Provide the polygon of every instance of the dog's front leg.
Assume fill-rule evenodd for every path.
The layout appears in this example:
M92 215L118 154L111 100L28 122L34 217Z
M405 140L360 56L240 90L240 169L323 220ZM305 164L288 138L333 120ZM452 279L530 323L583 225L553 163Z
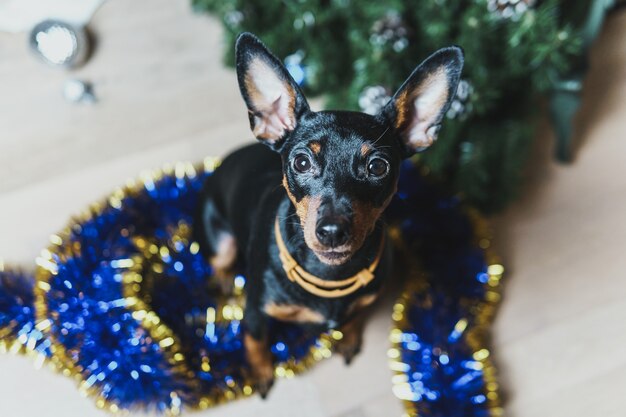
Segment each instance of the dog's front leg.
M244 317L244 324L246 332L244 339L244 343L247 360L250 366L252 377L254 381L255 387L263 399L265 399L274 382L274 369L271 352L268 344L267 327L267 319L264 313L260 309L256 307L256 303L249 301L246 305Z
M337 341L334 350L338 353L343 356L346 365L350 364L356 355L360 352L361 348L366 315L364 312L360 312L348 322L341 327L342 337L339 341Z

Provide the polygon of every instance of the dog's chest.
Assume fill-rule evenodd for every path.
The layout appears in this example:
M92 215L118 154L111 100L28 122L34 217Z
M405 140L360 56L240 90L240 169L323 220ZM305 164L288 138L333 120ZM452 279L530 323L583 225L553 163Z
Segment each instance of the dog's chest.
M336 328L345 322L346 318L358 313L365 308L373 303L379 295L376 293L361 295L349 301L341 300L329 300L314 298L298 303L290 303L285 301L271 300L267 300L263 306L263 311L269 316L281 321L305 324L310 324L325 325L330 328Z

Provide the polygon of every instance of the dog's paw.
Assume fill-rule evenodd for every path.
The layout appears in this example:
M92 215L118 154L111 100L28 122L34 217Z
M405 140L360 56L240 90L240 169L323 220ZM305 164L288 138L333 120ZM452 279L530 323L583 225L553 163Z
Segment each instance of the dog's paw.
M336 353L340 354L344 358L344 362L346 365L350 365L353 359L360 353L361 349L362 342L361 338L349 338L347 339L343 339L337 342L334 349Z
M256 339L247 333L244 337L244 343L246 350L246 356L249 366L244 371L246 375L251 382L251 384L260 395L265 400L274 382L274 368L271 351L268 349L267 342L260 339Z
M220 290L223 295L231 295L234 293L234 289L235 273L231 271L220 270L216 270L214 275L217 283Z
M269 392L274 384L274 370L272 365L268 364L250 370L250 376L253 382L252 384L256 392L258 392L262 399L266 399Z
M257 381L255 384L255 388L263 400L265 400L266 399L269 392L274 384L274 378L273 376L270 378L265 378L257 379Z

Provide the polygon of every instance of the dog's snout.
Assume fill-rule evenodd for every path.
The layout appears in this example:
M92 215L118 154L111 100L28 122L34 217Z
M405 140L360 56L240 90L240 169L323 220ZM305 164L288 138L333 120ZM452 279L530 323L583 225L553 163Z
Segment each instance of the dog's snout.
M324 217L317 223L316 230L316 235L319 241L324 245L332 248L340 246L346 243L349 239L350 227L350 223L348 219L344 217Z
M330 197L326 196L322 201L317 214L318 214L315 228L315 232L318 242L328 248L337 248L347 243L351 238L352 217L350 200L344 196L336 197L338 196Z

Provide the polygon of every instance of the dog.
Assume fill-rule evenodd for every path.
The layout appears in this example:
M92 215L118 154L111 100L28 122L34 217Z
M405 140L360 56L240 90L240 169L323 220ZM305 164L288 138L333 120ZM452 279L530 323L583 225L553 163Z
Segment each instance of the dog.
M377 115L346 111L312 111L300 88L280 61L251 33L242 33L236 41L236 70L240 91L247 108L251 130L260 143L249 145L230 154L207 180L201 193L194 234L213 267L215 277L223 282L230 282L239 270L246 274L246 301L243 324L245 330L244 345L256 389L264 399L273 384L274 372L267 336L268 317L319 329L339 329L343 335L334 348L349 363L360 350L366 308L376 300L392 267L391 252L382 215L396 191L401 161L435 143L442 120L455 95L464 61L462 49L449 46L437 51L420 64Z

